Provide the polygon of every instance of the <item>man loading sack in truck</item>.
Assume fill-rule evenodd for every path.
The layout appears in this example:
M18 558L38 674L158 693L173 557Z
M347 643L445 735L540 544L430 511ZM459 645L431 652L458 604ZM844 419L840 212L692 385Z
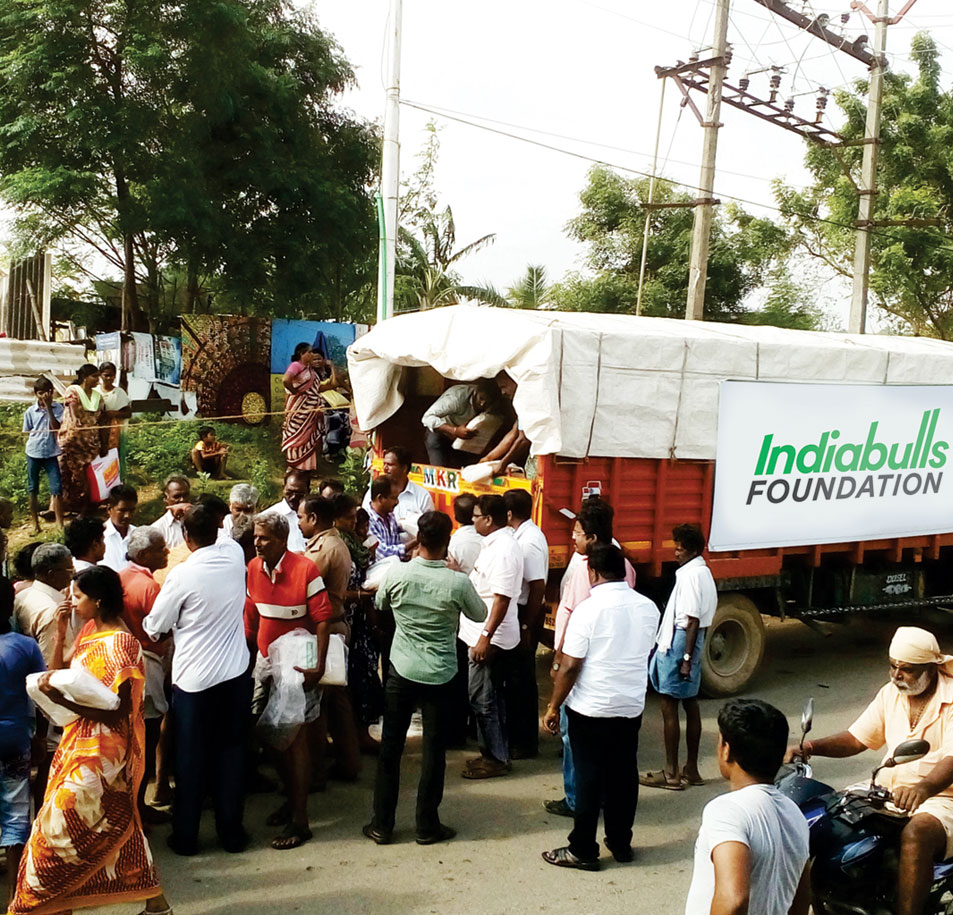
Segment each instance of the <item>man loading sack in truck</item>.
M436 400L424 414L421 421L426 431L425 440L429 463L439 466L457 468L477 461L488 449L489 444L504 421L505 405L500 388L495 380L482 378L472 383L452 385Z

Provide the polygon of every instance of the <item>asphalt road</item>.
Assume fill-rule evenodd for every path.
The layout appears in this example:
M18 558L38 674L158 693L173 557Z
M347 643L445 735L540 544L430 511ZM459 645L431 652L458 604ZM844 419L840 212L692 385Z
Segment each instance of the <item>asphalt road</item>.
M600 873L562 871L544 863L539 852L563 844L572 821L547 814L542 801L562 796L557 738L545 737L538 760L516 762L509 776L476 783L459 778L462 765L473 750L451 752L441 818L460 833L451 843L423 848L413 842L413 804L419 760L419 740L408 741L395 844L379 848L360 834L369 816L374 763L369 758L357 785L332 784L326 793L310 796L313 840L297 850L277 852L267 845L274 831L264 826L264 818L276 804L275 797L252 797L245 820L254 838L251 850L235 857L216 850L188 859L175 858L165 847L166 827L154 830L151 841L164 887L178 915L252 915L256 913L404 913L408 915L537 912L612 913L644 912L659 915L682 912L691 874L694 841L704 803L724 790L714 760L718 700L702 702L704 722L702 772L710 783L681 792L642 789L635 827L636 863L620 866L606 855ZM896 623L855 622L826 628L826 637L796 622L771 622L764 664L748 695L765 699L784 711L795 729L806 697L815 696L815 737L845 728L862 709L887 678L886 648ZM876 754L868 753L850 760L817 760L817 776L835 784L848 784L870 773ZM660 714L655 696L649 698L642 730L640 768L657 768L662 762ZM211 813L205 815L203 835L212 846ZM120 906L95 911L132 913L141 907ZM953 645L953 630L947 630L940 643Z

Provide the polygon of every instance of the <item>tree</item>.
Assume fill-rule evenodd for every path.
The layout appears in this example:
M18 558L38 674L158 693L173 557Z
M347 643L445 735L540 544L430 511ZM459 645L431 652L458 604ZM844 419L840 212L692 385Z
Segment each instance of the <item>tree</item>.
M436 167L439 154L439 135L437 125L432 121L427 124L427 138L418 156L420 163L416 171L403 185L398 220L399 224L395 286L395 311L422 310L458 303L462 299L471 299L491 305L506 305L504 297L491 286L465 284L457 268L464 258L494 243L496 234L487 234L459 248L456 242L456 226L451 207L447 205L440 209L439 198L435 188Z
M525 274L518 280L516 284L508 289L506 295L506 302L511 307L527 309L537 309L549 306L551 297L552 286L548 283L546 268L541 265L528 265Z
M634 313L637 297L649 179L624 177L601 165L589 171L588 182L580 196L583 211L567 225L570 236L586 244L588 274L572 273L555 287L551 296L559 309L599 311ZM712 320L739 320L745 313L745 298L771 276L771 270L786 258L790 245L788 231L770 220L755 218L734 204L722 207L714 220L707 283L705 318ZM689 257L694 213L690 207L651 209L642 312L647 315L682 317L687 296ZM687 203L691 197L662 180L656 184L655 203Z
M123 293L133 316L153 330L162 320L163 287L173 279L181 287L186 311L219 306L288 315L317 310L345 313L373 277L374 219L369 192L377 156L375 131L334 107L335 99L354 77L338 46L307 16L279 0L0 0L0 194L18 210L18 236L33 247L60 243L89 277L104 278L112 269L123 272Z
M871 239L870 300L892 318L900 329L953 340L953 245L949 241L953 227L953 94L940 88L941 72L936 44L927 33L916 34L911 53L917 68L916 75L886 71L877 190ZM803 250L843 277L851 278L859 175L864 145L829 148L810 145L805 159L814 179L811 187L800 191L777 181L774 192ZM867 84L859 80L851 89L834 94L846 121L839 132L850 142L865 137Z

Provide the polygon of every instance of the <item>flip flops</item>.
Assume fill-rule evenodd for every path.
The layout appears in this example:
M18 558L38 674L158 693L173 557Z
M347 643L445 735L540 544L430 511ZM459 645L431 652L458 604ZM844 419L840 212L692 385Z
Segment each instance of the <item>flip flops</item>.
M600 868L600 863L598 859L590 860L581 859L572 853L568 846L542 852L542 857L544 861L555 866L590 871L598 871Z
M685 790L685 786L679 776L674 782L670 780L664 771L658 771L656 772L647 772L643 775L639 775L639 782L642 786L674 791L680 791Z
M684 767L682 768L680 775L680 779L683 784L689 786L704 786L706 783L706 779L700 778L693 780L689 778Z
M309 828L305 828L289 823L281 833L271 843L272 848L278 850L290 850L299 847L312 838L313 834Z

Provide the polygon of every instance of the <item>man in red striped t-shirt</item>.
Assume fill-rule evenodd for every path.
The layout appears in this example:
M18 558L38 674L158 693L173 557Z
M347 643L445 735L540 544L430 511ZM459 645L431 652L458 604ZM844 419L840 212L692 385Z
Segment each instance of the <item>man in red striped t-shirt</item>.
M306 722L316 719L319 708L317 685L323 675L329 640L329 620L333 614L329 597L317 568L307 557L288 551L288 521L277 513L267 512L254 517L254 543L257 556L248 565L245 629L250 648L267 657L269 645L277 638L300 627L317 634L317 667L303 671L306 700ZM285 824L285 830L271 842L273 847L280 850L296 848L312 837L307 812L307 793L310 777L310 762L306 727L302 726L287 749L282 752L279 766L288 794L288 803L268 819L272 825Z

